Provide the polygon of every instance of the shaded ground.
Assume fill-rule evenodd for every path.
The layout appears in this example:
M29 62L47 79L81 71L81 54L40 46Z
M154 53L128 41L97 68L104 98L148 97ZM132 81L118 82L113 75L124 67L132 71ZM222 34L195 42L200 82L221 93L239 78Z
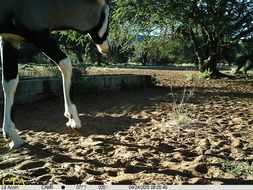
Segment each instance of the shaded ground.
M133 70L96 69L92 68L88 71L91 75L96 73L103 74L127 73L134 74L152 74L156 80L156 87L148 89L142 89L114 92L107 92L96 94L86 94L75 98L84 129L82 135L76 133L65 127L66 120L63 116L63 98L42 101L31 104L15 106L15 119L17 127L22 137L30 144L19 150L9 151L1 133L0 138L0 179L13 177L25 179L26 184L58 183L71 184L81 183L92 184L217 184L253 184L253 173L247 172L238 174L229 172L222 166L230 161L245 162L250 165L253 161L253 80L248 81L244 79L232 80L204 80L198 79L195 72L175 71ZM185 112L194 122L189 124L181 125L172 125L170 121L173 113L173 100L170 86L173 87L174 97L180 101L185 88L194 91L194 95L185 105ZM191 82L186 79L189 74L194 78Z

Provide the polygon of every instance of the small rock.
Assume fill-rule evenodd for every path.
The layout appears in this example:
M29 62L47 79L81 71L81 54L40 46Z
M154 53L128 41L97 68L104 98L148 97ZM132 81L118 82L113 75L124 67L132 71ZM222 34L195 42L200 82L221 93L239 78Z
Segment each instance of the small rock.
M211 181L211 184L214 185L223 185L225 183L221 181Z
M188 180L189 184L206 184L207 183L204 179L197 177L193 178L192 177L189 181Z
M201 147L206 148L210 147L211 144L210 143L209 139L201 139L198 144L200 148Z
M202 155L201 155L197 157L196 157L193 162L195 163L204 162L206 161L206 156Z
M236 118L232 118L232 121L237 124L241 124L242 120L242 118L238 117Z
M170 168L170 169L174 167L175 166L175 162L165 161L164 161L159 164L165 168Z
M253 175L248 175L247 178L247 180L253 180Z
M173 156L173 159L170 161L179 162L180 162L184 160L184 159L183 155L179 152L175 152Z
M243 143L240 139L234 138L232 138L232 144L231 145L236 148L243 148Z
M195 150L199 155L203 155L205 152L205 150L199 146L195 148Z

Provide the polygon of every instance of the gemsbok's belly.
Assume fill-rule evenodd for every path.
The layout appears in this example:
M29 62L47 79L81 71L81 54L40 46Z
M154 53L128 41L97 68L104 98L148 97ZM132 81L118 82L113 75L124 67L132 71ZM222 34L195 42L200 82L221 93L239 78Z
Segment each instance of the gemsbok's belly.
M9 41L14 47L18 48L20 47L20 43L26 40L24 38L20 36L15 34L5 33L0 33L0 37L4 38L4 39Z
M15 41L21 41L19 42L26 40L24 38L20 36L15 34L5 33L0 33L0 36L4 37L3 38Z

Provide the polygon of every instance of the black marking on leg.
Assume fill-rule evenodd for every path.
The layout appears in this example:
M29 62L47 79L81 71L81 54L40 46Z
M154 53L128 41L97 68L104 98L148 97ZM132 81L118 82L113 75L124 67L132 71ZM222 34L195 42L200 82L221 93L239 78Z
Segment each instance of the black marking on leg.
M14 115L16 114L14 114L15 108L14 110L14 105L12 105L11 110L11 119L14 124L15 124L14 120L15 121Z
M70 89L70 100L72 104L75 104L76 100L75 102L75 97L76 93L75 86L77 84L73 83L72 82Z
M105 18L106 16L104 11L102 11L101 14L100 19L97 25L98 26L96 26L91 30L89 31L90 37L91 35L93 42L94 40L94 43L98 44L102 44L106 39L108 35L108 27L107 25L107 29L104 35L101 37L98 35L99 31L103 26L103 24L105 20Z
M6 40L4 40L2 45L3 47L3 64L2 62L3 68L3 74L4 80L8 82L13 79L16 79L18 74L18 50L14 47L13 47L11 43Z
M27 39L29 41L34 44L51 59L57 64L59 64L59 62L67 58L67 57L60 49L55 41L51 36L48 30L42 30L40 31L33 31Z

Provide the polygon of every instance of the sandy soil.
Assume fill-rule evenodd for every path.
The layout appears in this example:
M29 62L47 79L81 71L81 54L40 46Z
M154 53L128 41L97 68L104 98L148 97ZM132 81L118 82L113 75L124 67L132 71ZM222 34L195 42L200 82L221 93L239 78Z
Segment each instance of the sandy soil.
M21 135L29 144L22 149L9 151L1 133L0 138L0 179L13 177L25 180L26 184L46 184L50 183L77 184L81 183L88 184L219 184L253 184L253 174L239 175L231 173L222 167L224 163L233 161L253 163L253 80L247 81L243 79L231 80L226 79L218 80L198 80L195 72L175 71L96 69L92 68L87 71L91 74L99 73L104 74L120 73L143 74L152 74L155 78L156 84L154 88L145 89L125 90L114 92L105 92L97 94L86 94L74 97L77 105L83 125L82 134L78 134L65 127L66 120L63 116L63 98L57 98L24 105L16 105L14 111L17 128ZM171 121L173 113L173 98L170 85L173 90L175 99L181 100L184 89L194 90L194 94L183 107L185 112L193 121L188 124L177 125ZM190 74L196 78L192 81L188 81L185 76Z

